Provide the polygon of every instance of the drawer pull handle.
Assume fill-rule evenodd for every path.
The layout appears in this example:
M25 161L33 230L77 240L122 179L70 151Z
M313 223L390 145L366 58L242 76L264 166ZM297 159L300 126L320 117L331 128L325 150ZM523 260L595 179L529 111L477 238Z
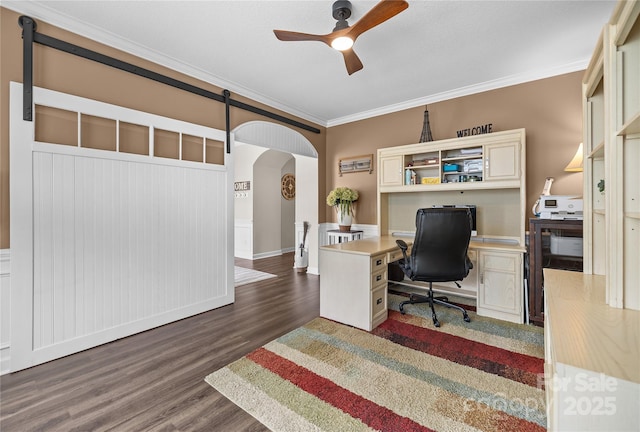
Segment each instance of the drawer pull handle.
M382 259L378 259L376 262L376 265L382 265Z
M383 300L382 298L378 298L376 302L377 305L381 304Z
M376 278L376 281L380 281L382 278L381 274L380 276L379 274Z

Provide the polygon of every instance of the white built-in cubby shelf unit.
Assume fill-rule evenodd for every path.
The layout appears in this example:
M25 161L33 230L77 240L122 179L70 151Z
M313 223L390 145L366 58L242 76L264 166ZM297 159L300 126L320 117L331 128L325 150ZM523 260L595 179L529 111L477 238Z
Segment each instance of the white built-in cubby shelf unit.
M523 297L523 255L525 251L526 162L525 129L508 131L378 149L377 153L378 169L378 227L381 235L400 235L413 236L417 209L441 205L476 205L477 236L472 238L469 254L475 268L462 283L462 288L453 288L439 284L434 289L477 298L477 314L520 323L524 322Z
M637 246L640 242L640 106L640 3L636 1L628 2L620 1L610 21L603 29L583 81L585 164L584 170L585 204L584 237L584 271L589 274L602 275L605 279L607 304L613 307L640 310L640 256Z
M599 431L604 430L637 430L640 423L640 376L638 366L640 331L640 176L640 34L640 1L618 1L609 23L604 26L583 80L584 156L584 265L582 273L545 269L545 379L568 384L546 388L548 431L563 430ZM579 382L609 382L607 387L600 391L584 391ZM602 412L596 407L599 401L609 408ZM587 407L579 413L573 412L576 406Z

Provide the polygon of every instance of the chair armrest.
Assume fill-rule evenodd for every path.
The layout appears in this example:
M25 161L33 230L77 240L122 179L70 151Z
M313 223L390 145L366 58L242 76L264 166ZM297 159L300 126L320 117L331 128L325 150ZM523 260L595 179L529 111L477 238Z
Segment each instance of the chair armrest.
M407 260L407 256L406 251L407 253L408 246L405 241L399 239L395 241L397 245L401 250L403 254L403 257L406 263Z

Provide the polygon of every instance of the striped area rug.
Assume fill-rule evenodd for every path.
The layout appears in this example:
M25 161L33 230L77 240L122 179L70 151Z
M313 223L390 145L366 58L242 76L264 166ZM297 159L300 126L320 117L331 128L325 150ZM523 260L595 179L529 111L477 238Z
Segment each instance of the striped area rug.
M543 373L543 329L480 317L470 311L471 323L464 323L459 313L442 307L437 309L442 328L435 329L426 305L408 305L406 316L397 312L397 305L404 297L389 295L390 318L372 332L366 332L322 318L317 318L206 377L205 381L272 430L277 431L492 431L544 431L546 424L544 390L538 385Z

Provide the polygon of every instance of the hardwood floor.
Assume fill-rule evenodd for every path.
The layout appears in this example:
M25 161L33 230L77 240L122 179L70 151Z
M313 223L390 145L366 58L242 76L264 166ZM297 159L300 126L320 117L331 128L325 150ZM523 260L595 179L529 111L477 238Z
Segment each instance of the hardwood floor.
M275 274L279 277L253 283L236 288L236 300L233 304L22 371L0 377L0 428L3 432L18 431L99 431L106 430L129 431L262 431L267 429L203 381L205 376L272 340L304 324L319 315L319 276L295 272L293 252L282 256L253 261L236 259L236 265Z

